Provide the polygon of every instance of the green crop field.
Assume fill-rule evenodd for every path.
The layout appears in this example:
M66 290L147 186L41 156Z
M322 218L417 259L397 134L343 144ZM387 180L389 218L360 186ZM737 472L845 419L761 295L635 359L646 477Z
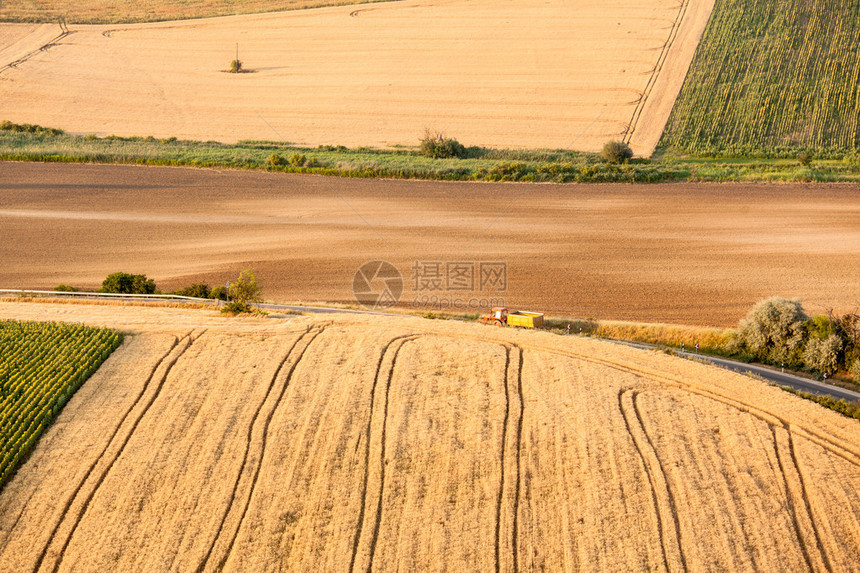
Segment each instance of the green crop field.
M816 157L839 157L860 147L860 0L718 0L660 144L663 150L700 155L751 155L771 157L796 155L801 149L815 150Z
M9 478L19 463L32 448L42 432L86 379L96 371L101 364L122 341L122 335L112 330L71 324L5 321L0 321L0 487Z

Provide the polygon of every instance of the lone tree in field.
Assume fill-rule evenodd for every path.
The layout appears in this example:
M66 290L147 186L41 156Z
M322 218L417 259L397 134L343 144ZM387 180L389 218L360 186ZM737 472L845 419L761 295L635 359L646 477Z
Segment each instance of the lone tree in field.
M789 300L773 296L756 304L744 319L740 321L737 336L737 343L755 358L776 363L799 363L804 346L807 317L802 308L801 302L797 299Z
M623 142L613 140L606 143L601 151L601 155L607 162L615 164L624 163L633 157L633 153L629 145Z
M243 313L252 311L250 304L256 302L260 301L261 288L258 283L255 273L250 270L243 270L236 281L230 284L228 293L230 302L221 310L226 313Z

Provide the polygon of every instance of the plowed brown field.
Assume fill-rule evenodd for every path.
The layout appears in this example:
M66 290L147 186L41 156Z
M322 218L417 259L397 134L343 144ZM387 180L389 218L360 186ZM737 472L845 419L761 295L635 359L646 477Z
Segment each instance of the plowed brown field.
M648 156L656 146L711 12L715 0L626 0L595 3L589 0L406 0L399 2L325 8L292 12L133 25L73 25L47 45L42 28L33 26L27 61L5 69L14 59L0 60L0 119L41 124L76 132L167 137L231 142L241 139L287 140L294 143L363 146L417 145L426 127L442 131L466 144L493 147L599 149L610 139L628 138L635 152ZM221 73L235 56L236 43L248 74ZM0 38L23 35L23 25L0 24Z
M860 424L754 380L697 363L583 338L411 318L356 316L224 319L205 311L102 306L1 303L0 317L80 321L118 327L132 334L71 401L0 496L0 571L577 571L857 571L860 538Z
M507 306L567 316L734 327L756 301L770 296L801 297L808 312L856 312L860 305L860 187L855 185L705 184L639 185L540 185L361 180L215 170L0 163L0 288L52 288L61 283L94 288L112 271L146 273L166 292L204 279L213 286L234 278L243 267L257 269L267 299L283 302L334 302L356 304L352 291L353 275L363 262L380 259L392 262L404 277L403 307L476 313L491 299L502 298ZM507 289L475 287L472 291L415 288L414 262L466 262L506 262Z

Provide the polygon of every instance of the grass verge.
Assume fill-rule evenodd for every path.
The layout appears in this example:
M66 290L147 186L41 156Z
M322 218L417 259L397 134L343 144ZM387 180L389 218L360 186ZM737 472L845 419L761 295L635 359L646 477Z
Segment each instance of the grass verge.
M813 162L809 167L795 161L776 158L758 160L675 157L666 155L655 159L636 159L621 165L607 163L598 154L565 150L511 150L467 147L463 158L435 159L422 155L418 148L371 149L334 146L304 147L270 141L243 141L235 144L179 140L171 138L72 135L51 128L3 122L0 126L0 160L81 163L132 164L250 169L347 177L474 181L497 181L577 183L619 182L634 183L677 181L807 181L860 182L860 163L838 158Z

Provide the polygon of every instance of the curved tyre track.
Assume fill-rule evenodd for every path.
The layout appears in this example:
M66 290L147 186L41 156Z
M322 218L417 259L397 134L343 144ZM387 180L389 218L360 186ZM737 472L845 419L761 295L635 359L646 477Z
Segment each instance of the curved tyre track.
M391 366L385 374L389 384L393 374L394 362L399 351L404 343L416 339L417 335L405 335L396 337L388 341L381 351L376 367L373 384L371 390L371 401L368 421L364 435L365 449L364 463L365 469L362 484L361 504L349 567L350 572L354 571L362 534L367 502L367 493L369 478L371 429L376 405L376 392L382 372L382 365L389 350L395 343L400 342L395 348Z
M369 545L368 559L366 571L371 573L381 524L382 511L385 483L385 468L386 436L390 387L397 361L400 351L406 343L414 341L419 336L411 335L393 339L385 348L380 359L374 383L371 410L369 418L366 445L366 473L362 499L362 507L360 515L359 529L356 534L353 558L350 569L353 570L355 566L355 560L364 529L364 520L367 513L367 488L369 481L370 434L374 415L376 411L376 390L378 386L379 379L384 375L385 381L381 428L379 465L380 473L377 499L374 504L376 508ZM395 342L399 342L391 352L391 365L383 375L381 371L382 364L391 347Z
M0 67L0 74L1 74L10 69L16 68L39 53L46 51L55 46L64 38L73 33L68 27L65 22L61 20L59 23L61 33L52 39L47 43L21 57L14 61Z
M495 542L494 546L495 558L495 569L497 573L511 569L515 572L519 572L518 545L518 524L521 464L521 439L523 422L522 367L522 353L518 346L503 345L506 353L505 372L505 416L502 432L500 454L501 478L496 507ZM509 467L511 458L515 460L513 471L516 475L512 487ZM511 567L502 566L504 554L510 554ZM504 506L504 500L512 498L509 508ZM516 360L512 362L512 350L516 350ZM517 395L515 404L511 394ZM509 435L513 435L513 440L510 444ZM513 489L512 495L507 491Z
M792 522L800 548L809 571L822 570L832 571L822 546L819 533L815 523L804 484L794 452L793 440L789 431L784 428L770 427L779 470L782 474L784 489ZM777 434L778 430L785 432L785 444ZM809 539L810 533L813 538L811 544ZM796 498L801 498L799 503Z
M214 548L221 536L228 517L233 508L236 495L245 472L252 444L253 435L262 410L272 397L276 382L285 365L298 345L311 331L311 327L307 327L305 331L296 338L285 354L283 359L279 363L269 383L266 394L255 411L246 431L246 443L238 475L235 481L227 504L221 518L218 529L207 550L203 560L197 568L198 573L203 571L210 561ZM267 422L278 403L277 400L271 407L267 418ZM257 456L258 460L262 461L262 451ZM284 389L282 389L279 395L283 395Z
M96 479L92 489L83 501L81 507L71 518L70 530L63 540L51 571L55 572L59 569L69 544L80 522L86 513L95 495L109 472L123 452L138 425L160 393L171 370L179 359L205 332L205 330L195 336L193 331L174 342L167 354L156 364L145 384L133 403L127 410L101 454L91 466L63 509L62 515L53 529L49 540L41 552L33 571L38 572L44 567L50 548L53 544L60 529L72 512L71 507L95 470L96 466L105 458L105 454L134 410L143 399L157 371L164 365L164 370L159 379L153 392L131 424L128 431L119 443L117 450Z
M623 388L618 395L619 407L627 429L645 469L651 488L664 562L667 571L687 571L686 558L682 548L680 526L676 505L663 467L653 443L645 428L637 403L638 391Z
M309 338L309 339L289 367L282 386L273 407L268 413L261 429L262 436L259 456L251 479L249 491L244 503L242 512L234 529L224 554L219 560L215 569L223 570L232 553L238 534L247 515L251 500L253 498L266 450L270 423L290 384L293 375L298 365L302 360L308 349L317 337L325 330L325 326L321 326L311 334L307 333L300 338ZM197 570L202 570L211 560L211 549L204 562ZM243 467L240 476L245 473ZM218 537L213 545L217 544Z

